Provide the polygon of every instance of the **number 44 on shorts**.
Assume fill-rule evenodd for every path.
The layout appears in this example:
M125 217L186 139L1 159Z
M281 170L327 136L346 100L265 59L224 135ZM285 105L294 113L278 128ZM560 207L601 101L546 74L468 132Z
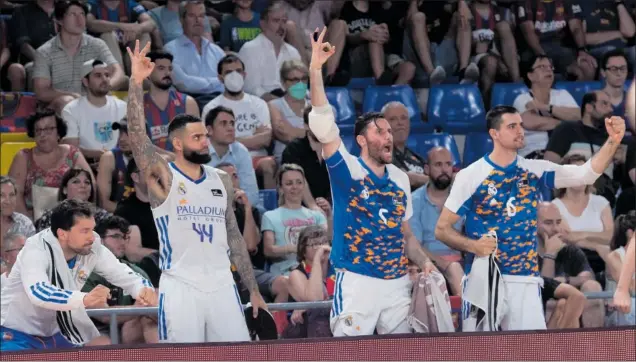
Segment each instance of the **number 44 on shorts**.
M209 243L213 243L213 225L211 224L204 224L192 223L192 227L195 232L200 236L200 242L205 242L206 237Z

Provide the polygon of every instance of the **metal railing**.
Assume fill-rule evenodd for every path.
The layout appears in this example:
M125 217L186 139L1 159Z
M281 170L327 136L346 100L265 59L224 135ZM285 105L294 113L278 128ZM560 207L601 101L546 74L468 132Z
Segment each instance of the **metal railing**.
M110 329L109 334L113 344L119 344L119 327L117 321L117 316L131 316L154 315L158 313L158 307L125 307L123 308L104 308L87 310L89 317L110 317L109 326ZM273 311L288 310L326 309L332 307L332 301L326 301L315 302L271 303L267 304L269 310ZM613 293L608 291L594 292L584 293L587 299L609 299L613 298Z

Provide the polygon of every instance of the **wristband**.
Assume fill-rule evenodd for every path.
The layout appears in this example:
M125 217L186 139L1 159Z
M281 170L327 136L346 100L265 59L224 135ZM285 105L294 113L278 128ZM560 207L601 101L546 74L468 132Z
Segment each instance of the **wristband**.
M556 256L551 254L546 254L542 257L545 259L556 260Z
M582 47L578 47L577 50L579 52L586 52L587 54L588 50L586 46L580 46Z

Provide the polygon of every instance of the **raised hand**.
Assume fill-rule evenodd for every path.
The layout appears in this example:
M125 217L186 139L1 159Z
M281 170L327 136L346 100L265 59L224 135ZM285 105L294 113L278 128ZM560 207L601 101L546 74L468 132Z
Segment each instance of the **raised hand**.
M144 48L140 50L139 47L139 40L136 39L134 53L128 46L127 49L130 58L131 66L131 81L134 81L139 84L152 73L155 65L146 55L151 49L149 41Z
M606 129L611 140L613 140L617 145L621 142L624 136L626 128L625 121L624 119L618 116L614 116L605 119Z
M316 41L315 37L319 30L318 27L311 36L312 54L311 56L310 69L322 70L322 67L326 62L335 52L335 47L331 45L327 42L322 43L327 29L325 26L318 36Z

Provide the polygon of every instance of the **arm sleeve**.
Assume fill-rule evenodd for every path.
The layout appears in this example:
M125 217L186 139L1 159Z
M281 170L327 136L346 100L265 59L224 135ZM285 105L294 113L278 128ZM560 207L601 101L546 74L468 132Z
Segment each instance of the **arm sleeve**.
M152 284L125 264L121 263L112 253L108 248L101 244L99 251L98 261L95 267L94 272L106 279L110 283L123 289L126 293L134 298L136 298L141 290L146 287L153 288Z
M471 176L468 169L464 169L456 174L454 183L451 188L450 193L444 205L448 209L452 212L463 217L472 207L472 193L475 191L471 184Z
M274 227L273 222L271 219L271 212L273 211L268 211L263 214L262 221L261 232L267 231L271 231L273 232L275 231Z
M118 64L117 60L115 58L110 50L106 44L102 39L96 38L92 38L95 43L95 47L98 49L99 55L97 59L102 61L106 64L109 65Z
M245 191L251 204L255 206L260 206L260 200L257 180L253 166L252 159L248 150L244 146L240 145L243 149L236 161L238 161L236 165L239 178L240 187Z
M408 221L410 226L413 234L418 241L424 242L423 238L424 234L424 227L421 220L422 213L423 209L422 210L421 204L423 201L421 194L426 191L424 188L420 188L421 191L417 191L412 194L413 209L413 213L412 217Z
M45 56L39 49L35 51L35 56L33 70L33 78L39 78L52 79L51 69L49 57Z
M546 151L550 151L555 153L562 157L564 157L570 149L572 142L572 137L575 132L568 122L561 122L554 130L550 136L548 143L546 147Z
M595 172L592 168L589 159L584 165L560 165L544 160L525 160L531 163L532 167L537 175L540 175L541 181L549 188L563 188L593 184L601 174Z
M51 261L47 251L33 246L24 248L19 255L19 260L21 271L20 276L27 295L29 299L34 305L44 309L60 311L70 311L83 307L83 299L86 293L79 291L72 291L61 289L51 284L47 269L49 269ZM29 240L31 242L36 243L40 240Z
M62 117L67 126L67 131L66 138L79 138L80 134L79 121L73 114L72 110L70 106L76 103L74 102L69 102L63 109L62 113Z

